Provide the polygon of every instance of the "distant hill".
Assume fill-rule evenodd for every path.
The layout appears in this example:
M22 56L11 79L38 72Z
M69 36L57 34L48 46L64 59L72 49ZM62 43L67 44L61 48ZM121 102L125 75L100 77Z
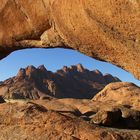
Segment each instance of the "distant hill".
M25 99L23 98L35 99L44 98L48 96L59 98L73 98L86 99L84 98L90 99L98 92L102 90L106 85L112 82L118 82L121 80L109 74L104 75L98 70L89 71L89 70L84 68L81 64L77 64L79 65L73 65L69 67L65 66L61 69L54 73L50 71L49 71L42 65L37 68L33 66L29 66L25 68L21 68L15 77L10 78L0 83L0 96L1 94L4 98Z

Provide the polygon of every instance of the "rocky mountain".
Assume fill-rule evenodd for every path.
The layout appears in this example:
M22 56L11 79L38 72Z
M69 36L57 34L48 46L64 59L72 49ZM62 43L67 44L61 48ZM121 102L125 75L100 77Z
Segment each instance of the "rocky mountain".
M73 65L69 67L65 66L61 69L57 71L54 73L50 71L49 71L42 65L37 68L33 66L29 66L25 68L21 68L15 77L10 78L4 81L0 84L0 96L1 94L4 98L25 99L23 98L35 99L51 97L62 98L80 98L78 99L85 98L92 98L95 94L101 90L108 84L112 82L116 82L120 81L117 77L113 77L113 76L109 74L103 75L99 70L95 70L91 71L87 69L86 69L80 64L76 65Z

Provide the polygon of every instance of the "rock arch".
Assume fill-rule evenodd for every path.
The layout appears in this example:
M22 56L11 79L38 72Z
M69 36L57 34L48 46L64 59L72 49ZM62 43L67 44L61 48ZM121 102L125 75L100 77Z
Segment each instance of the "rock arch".
M61 47L75 49L87 55L100 60L109 62L114 64L132 73L136 78L140 79L140 12L140 0L105 0L107 1L99 0L34 0L1 0L0 3L0 58L7 56L11 52L19 49L40 47L45 48Z

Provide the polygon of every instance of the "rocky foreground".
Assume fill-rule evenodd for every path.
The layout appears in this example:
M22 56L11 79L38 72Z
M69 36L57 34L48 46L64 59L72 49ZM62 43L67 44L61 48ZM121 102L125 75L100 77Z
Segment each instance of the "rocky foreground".
M67 140L139 140L140 136L140 107L139 102L140 92L140 88L130 83L116 82L118 83L112 83L107 86L100 92L91 100L87 99L72 99L68 98L62 99L58 99L50 97L44 99L34 100L6 100L6 103L3 102L3 98L1 96L0 113L0 128L1 132L0 139L3 140L10 140L8 139L17 140L35 140L60 140L58 139ZM110 93L114 99L115 100L111 99ZM130 103L128 98L130 98Z
M15 77L10 78L0 83L0 129L1 131L0 140L26 140L24 139L31 140L71 140L139 140L140 136L140 87L137 86L131 83L121 82L118 78L108 74L103 75L99 70L95 70L91 71L86 69L80 64L67 67L65 66L61 69L55 72L48 71L43 65L36 68L33 66L29 66L26 68L21 68Z

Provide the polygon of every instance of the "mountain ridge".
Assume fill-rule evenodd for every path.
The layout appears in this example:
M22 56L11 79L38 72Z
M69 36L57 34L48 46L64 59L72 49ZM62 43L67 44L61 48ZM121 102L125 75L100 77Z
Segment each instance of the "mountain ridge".
M65 66L61 69L57 70L56 72L52 72L46 69L44 65L41 65L37 68L32 65L25 67L27 68L22 68L18 71L17 75L4 81L0 84L0 95L4 96L6 98L22 98L37 99L42 98L45 96L60 98L77 98L81 99L85 98L90 99L98 92L103 89L106 85L112 82L118 82L121 80L109 74L107 74L103 75L99 70L93 70L91 71L85 68L80 64L76 64L78 65L72 65L69 67Z

